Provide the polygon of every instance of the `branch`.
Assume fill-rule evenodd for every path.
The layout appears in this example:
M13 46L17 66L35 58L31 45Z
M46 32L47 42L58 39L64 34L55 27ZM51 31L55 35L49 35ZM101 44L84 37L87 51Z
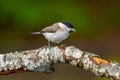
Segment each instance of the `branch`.
M104 77L106 77L112 80L120 80L120 64L119 64L116 62L111 61L107 61L103 59L99 58L99 56L95 54L87 52L82 51L77 48L76 48L73 46L63 47L65 46L58 46L56 47L52 47L50 52L49 49L47 47L43 47L38 49L25 51L17 52L12 52L4 54L0 54L0 74L8 74L18 72L24 71L28 71L41 72L50 73L54 71L53 64L58 63L67 63L83 69L88 70L94 73L99 76Z

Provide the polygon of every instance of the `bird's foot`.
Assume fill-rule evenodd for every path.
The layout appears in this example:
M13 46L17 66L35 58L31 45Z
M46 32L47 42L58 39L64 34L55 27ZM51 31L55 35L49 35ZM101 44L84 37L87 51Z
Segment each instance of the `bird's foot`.
M58 46L58 48L63 49L66 47L64 44L62 44Z

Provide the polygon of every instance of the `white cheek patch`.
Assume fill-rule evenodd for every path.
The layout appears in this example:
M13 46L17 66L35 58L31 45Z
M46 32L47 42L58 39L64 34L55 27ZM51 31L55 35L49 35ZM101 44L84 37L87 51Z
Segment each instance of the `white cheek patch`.
M59 22L58 25L63 29L67 28L66 27L66 25L64 25L64 24Z
M58 25L59 25L62 30L63 28L63 30L68 32L71 31L71 28L69 28L65 25L64 24L59 22Z

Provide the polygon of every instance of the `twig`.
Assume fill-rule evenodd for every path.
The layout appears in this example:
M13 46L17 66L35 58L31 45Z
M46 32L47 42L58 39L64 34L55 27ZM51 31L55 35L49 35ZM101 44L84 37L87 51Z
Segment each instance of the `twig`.
M51 50L51 54L47 47L43 47L38 49L25 51L17 52L12 52L4 54L0 54L0 74L8 74L18 72L24 71L28 71L41 72L50 73L54 71L53 64L58 63L67 63L83 69L88 70L94 73L99 76L104 77L106 77L112 80L120 80L120 64L116 62L103 60L104 59L99 58L99 56L95 54L87 52L82 51L77 48L76 48L73 46L64 47L62 46L58 46L56 47L52 47Z

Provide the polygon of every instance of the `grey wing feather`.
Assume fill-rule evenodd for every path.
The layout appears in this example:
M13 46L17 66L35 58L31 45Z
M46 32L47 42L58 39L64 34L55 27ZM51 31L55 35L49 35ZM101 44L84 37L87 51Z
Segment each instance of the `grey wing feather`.
M57 31L60 27L56 24L51 25L53 26L49 26L45 28L40 31L42 33L48 32L53 33Z

